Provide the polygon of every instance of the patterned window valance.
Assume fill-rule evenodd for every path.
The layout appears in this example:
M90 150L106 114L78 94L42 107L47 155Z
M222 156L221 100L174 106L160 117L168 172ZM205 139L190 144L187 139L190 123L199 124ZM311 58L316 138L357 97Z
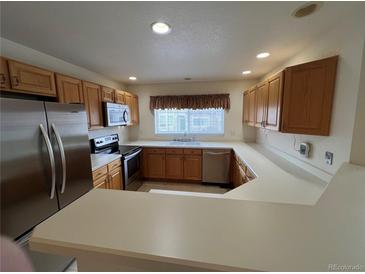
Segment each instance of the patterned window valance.
M150 110L157 109L198 109L217 108L230 109L230 101L229 94L207 94L203 95L193 95L171 96L150 96Z

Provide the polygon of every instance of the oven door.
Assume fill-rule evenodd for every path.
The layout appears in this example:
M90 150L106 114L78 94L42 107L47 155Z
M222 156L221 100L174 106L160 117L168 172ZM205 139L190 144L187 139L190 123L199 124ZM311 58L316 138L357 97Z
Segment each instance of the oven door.
M108 107L107 104L105 109L106 119L106 125L109 126L114 126L127 125L127 123L125 120L125 116L124 109L120 108Z
M139 180L140 174L140 157L142 149L143 148L140 148L132 154L124 157L123 174L124 183L125 187L125 190L136 190L140 187L141 183Z

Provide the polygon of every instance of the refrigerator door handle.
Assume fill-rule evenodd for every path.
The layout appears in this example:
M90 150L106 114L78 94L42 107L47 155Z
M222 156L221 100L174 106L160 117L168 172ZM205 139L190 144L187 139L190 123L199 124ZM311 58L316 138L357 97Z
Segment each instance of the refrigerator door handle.
M39 126L42 134L45 141L49 157L51 167L52 175L52 181L51 188L50 199L53 199L55 194L56 180L56 179L55 160L53 151L50 140L47 133L44 128L43 124L40 124Z
M62 140L58 131L54 123L52 123L51 126L52 129L55 134L56 138L60 151L61 160L62 166L62 179L61 190L61 194L63 194L65 190L66 182L66 161L65 152Z

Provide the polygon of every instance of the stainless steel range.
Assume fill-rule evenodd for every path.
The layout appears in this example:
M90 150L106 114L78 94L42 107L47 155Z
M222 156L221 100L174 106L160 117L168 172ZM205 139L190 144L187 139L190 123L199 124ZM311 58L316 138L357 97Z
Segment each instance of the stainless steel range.
M128 190L137 190L141 185L140 177L141 163L140 161L142 148L138 146L119 145L119 139L118 134L113 134L106 136L100 137L90 140L91 148L91 152L97 154L101 153L104 154L121 154L122 156L123 187L123 189Z

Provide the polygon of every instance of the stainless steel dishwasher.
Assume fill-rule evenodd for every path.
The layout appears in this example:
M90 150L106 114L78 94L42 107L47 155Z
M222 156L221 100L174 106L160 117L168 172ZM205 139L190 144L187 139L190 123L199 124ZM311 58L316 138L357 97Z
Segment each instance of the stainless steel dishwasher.
M203 182L209 183L230 184L230 173L231 149L203 149Z

